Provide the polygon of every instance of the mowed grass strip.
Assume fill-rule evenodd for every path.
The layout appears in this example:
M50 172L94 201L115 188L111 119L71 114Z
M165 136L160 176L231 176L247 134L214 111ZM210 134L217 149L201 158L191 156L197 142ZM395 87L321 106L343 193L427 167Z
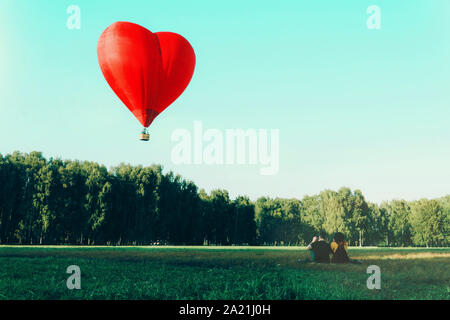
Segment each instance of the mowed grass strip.
M305 248L298 247L113 247L0 246L0 299L288 299L450 299L450 248L425 249L407 248L398 249L384 248L350 248L350 256L363 261L362 265L345 265L301 264L297 262L298 258L306 259L309 255ZM70 265L78 265L81 269L81 290L68 290L66 284L67 277L66 268ZM370 275L366 273L368 265L378 265L381 269L381 290L369 290L365 284Z

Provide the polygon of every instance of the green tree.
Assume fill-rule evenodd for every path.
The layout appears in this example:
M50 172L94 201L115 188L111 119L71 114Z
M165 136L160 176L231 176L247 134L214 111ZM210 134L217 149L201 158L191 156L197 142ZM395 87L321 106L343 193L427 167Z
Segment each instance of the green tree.
M406 246L411 244L411 228L409 220L410 209L410 205L406 201L402 200L395 200L383 205L387 211L389 222L389 231L391 235L391 244L399 246Z
M446 235L448 235L448 225L446 225L447 217L442 207L438 201L423 199L412 203L412 209L410 217L410 222L412 229L414 243L418 245L435 246L441 246L446 244Z

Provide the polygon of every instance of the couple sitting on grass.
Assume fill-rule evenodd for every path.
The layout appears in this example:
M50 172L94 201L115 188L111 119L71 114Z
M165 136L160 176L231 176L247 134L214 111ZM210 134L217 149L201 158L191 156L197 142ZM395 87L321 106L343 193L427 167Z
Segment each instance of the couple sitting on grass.
M331 263L355 263L360 264L361 262L357 260L350 259L347 252L347 243L345 240L344 234L340 232L334 234L333 241L330 245L326 240L327 234L323 231L321 231L318 237L314 237L311 243L306 247L310 252L312 260L303 260L299 259L298 262L309 262L326 263L330 263L330 254L332 254Z

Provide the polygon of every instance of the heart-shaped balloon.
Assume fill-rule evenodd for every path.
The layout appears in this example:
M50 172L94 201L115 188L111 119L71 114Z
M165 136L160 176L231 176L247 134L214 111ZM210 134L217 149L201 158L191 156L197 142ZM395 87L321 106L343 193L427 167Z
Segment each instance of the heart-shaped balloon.
M98 41L97 51L99 64L105 79L116 94L146 129L156 117L179 97L188 85L193 75L196 60L193 48L185 38L178 34L170 32L161 32L153 33L145 28L136 24L128 22L116 22L111 25L103 32Z

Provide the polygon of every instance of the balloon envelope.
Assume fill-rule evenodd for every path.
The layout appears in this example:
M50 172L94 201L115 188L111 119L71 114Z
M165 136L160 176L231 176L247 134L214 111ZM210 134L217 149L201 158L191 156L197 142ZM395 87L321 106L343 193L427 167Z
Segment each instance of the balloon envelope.
M195 54L193 48L185 38L175 33L169 32L161 32L153 33L145 28L136 24L128 22L116 22L110 26L103 32L98 41L97 52L100 67L105 78L112 89L144 127L148 127L157 116L180 96L191 80L195 66Z

